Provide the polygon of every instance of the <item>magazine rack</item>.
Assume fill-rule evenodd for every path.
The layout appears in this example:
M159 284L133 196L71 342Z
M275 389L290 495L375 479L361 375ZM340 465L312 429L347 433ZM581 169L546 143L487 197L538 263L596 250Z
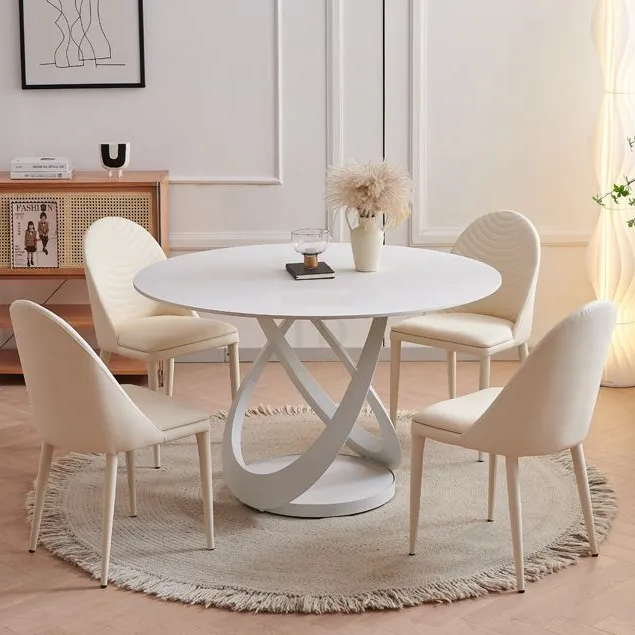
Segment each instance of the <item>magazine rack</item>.
M133 171L124 171L121 178L109 178L107 172L76 171L71 180L11 180L8 172L0 172L0 279L80 279L84 277L82 257L82 241L85 230L96 220L105 216L121 216L137 222L151 233L167 254L168 248L168 171ZM18 201L39 202L55 202L57 211L57 230L58 266L54 268L11 267L11 252L13 241L11 230L11 204ZM59 315L76 328L92 328L92 317L89 304L47 304L47 308ZM113 356L110 369L117 374L145 374L145 367L138 362ZM0 374L20 374L21 370L16 350L2 349L0 353ZM0 305L0 329L11 329L8 305Z

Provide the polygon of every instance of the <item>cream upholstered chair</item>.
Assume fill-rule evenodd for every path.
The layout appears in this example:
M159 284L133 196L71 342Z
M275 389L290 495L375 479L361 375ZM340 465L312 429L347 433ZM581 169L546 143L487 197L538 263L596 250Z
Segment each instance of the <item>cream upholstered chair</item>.
M75 452L106 453L106 462L103 498L101 587L107 586L119 451L126 453L131 515L136 517L136 499L134 466L135 450L196 434L201 473L204 520L208 549L214 549L210 423L209 414L191 406L179 403L163 395L139 386L120 386L103 362L77 333L60 318L41 306L26 300L17 300L10 306L10 313L34 420L42 438L41 452L36 487L36 494L29 550L35 552L42 517L46 488L54 448ZM59 370L63 359L63 373Z
M149 388L156 390L162 387L168 396L172 396L174 379L174 357L221 347L228 347L231 393L233 398L237 391L240 379L237 329L233 325L217 320L200 318L195 312L152 301L138 293L133 286L134 276L144 267L166 258L160 246L144 228L130 220L117 217L105 217L92 224L84 236L83 253L87 284L97 340L102 359L107 362L113 353L143 361L147 364ZM160 467L160 445L155 450L155 467Z
M609 301L594 301L580 308L562 321L544 337L504 388L490 388L432 405L413 415L411 427L412 453L410 488L410 553L414 555L418 528L425 439L430 439L449 444L487 452L490 456L488 507L488 520L493 520L496 470L496 455L505 455L509 507L518 592L524 592L524 577L521 502L519 476L519 457L546 455L570 449L591 551L595 557L598 552L582 443L589 429L617 311Z
M390 337L391 354L390 381L390 411L392 422L396 423L402 341L445 349L447 354L449 397L456 397L456 351L477 357L480 361L480 374L479 389L489 387L491 355L517 346L521 360L527 357L527 341L530 335L533 318L534 299L540 260L540 239L532 223L522 214L512 211L499 211L479 217L461 233L453 248L452 253L482 261L496 268L502 274L502 284L495 293L478 301L454 309L406 319L392 326Z

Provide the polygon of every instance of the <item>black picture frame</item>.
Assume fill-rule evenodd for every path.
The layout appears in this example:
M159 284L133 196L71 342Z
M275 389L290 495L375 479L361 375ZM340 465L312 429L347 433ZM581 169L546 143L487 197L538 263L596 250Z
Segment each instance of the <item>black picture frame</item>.
M130 16L138 20L138 29L127 27L123 15L111 16L110 23L104 24L102 20L108 21L108 6L112 12L114 4L102 4L102 0L85 0L80 6L83 11L91 11L98 16L98 22L91 18L92 36L84 26L84 19L79 13L60 21L69 33L56 23L56 18L64 16L62 6L57 8L46 0L19 0L19 15L21 74L22 89L142 88L146 86L143 15L143 0L128 0L123 5ZM109 31L115 31L121 44L119 57L108 37ZM85 51L94 56L87 58ZM76 41L81 34L80 43ZM99 27L92 27L96 22Z

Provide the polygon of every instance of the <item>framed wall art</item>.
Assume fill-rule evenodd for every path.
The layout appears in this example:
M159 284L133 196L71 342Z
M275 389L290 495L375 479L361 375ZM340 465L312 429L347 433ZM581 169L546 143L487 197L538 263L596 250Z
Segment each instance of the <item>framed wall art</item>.
M11 241L11 268L59 268L58 243L58 210L56 201L41 201L13 200L10 205Z
M143 19L143 0L23 0L19 0L22 89L145 87Z

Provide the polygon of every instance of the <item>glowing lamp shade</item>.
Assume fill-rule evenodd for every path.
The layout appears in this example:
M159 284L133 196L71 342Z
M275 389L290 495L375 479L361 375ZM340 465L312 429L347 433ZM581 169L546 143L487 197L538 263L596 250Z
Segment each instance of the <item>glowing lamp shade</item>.
M614 183L624 182L624 175L635 176L635 152L631 152L626 138L635 136L635 0L599 0L594 17L594 38L604 77L604 93L597 124L594 151L599 192L603 193L612 190ZM612 301L619 311L601 384L608 386L635 386L635 228L629 229L626 221L635 215L635 210L622 204L616 205L608 196L605 200L606 207L600 208L598 223L589 245L587 261L593 287L598 298Z

